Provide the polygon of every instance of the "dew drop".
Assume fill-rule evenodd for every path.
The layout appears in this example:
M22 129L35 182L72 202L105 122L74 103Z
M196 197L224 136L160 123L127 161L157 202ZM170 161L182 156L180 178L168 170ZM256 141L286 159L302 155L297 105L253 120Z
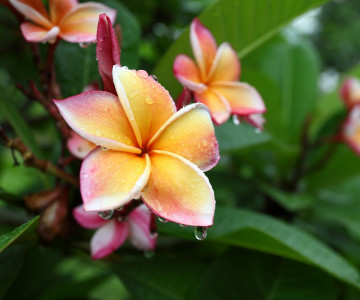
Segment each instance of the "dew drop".
M206 238L207 234L207 227L197 226L194 229L194 233L197 240L204 240Z
M101 146L102 150L107 151L109 149L103 146Z
M209 143L205 140L202 140L202 144L205 148L208 144Z
M158 216L158 220L163 223L167 223L168 221L166 219L159 217Z
M150 97L146 97L145 100L146 103L150 105L154 103L154 100Z
M91 44L89 43L81 43L78 45L82 48L86 48Z
M159 81L157 77L158 76L153 75L149 76L152 77L157 83Z
M102 219L107 220L108 220L113 216L114 210L106 210L108 211L103 211L99 212L99 215Z
M139 70L137 71L136 72L139 77L140 77L144 79L147 79L148 77L148 73L144 70Z
M180 227L186 228L184 227L188 227L188 225L180 224L179 223Z
M154 251L148 250L149 251L144 251L144 257L148 259L150 259L154 257L155 253Z
M240 120L238 116L237 115L233 115L232 119L233 117L233 121L234 125L240 125Z

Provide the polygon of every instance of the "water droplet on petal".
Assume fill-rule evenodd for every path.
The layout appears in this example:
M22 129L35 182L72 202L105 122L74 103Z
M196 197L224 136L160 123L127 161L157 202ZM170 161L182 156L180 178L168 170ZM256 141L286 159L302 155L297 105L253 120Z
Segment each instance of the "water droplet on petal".
M205 148L208 144L209 143L205 140L202 140L202 144Z
M188 225L180 224L179 223L180 227L186 228L184 227L188 227Z
M148 77L148 73L144 70L139 70L137 71L136 72L139 77L140 77L144 79L147 79Z
M107 151L109 149L103 146L101 146L102 150Z
M122 211L124 208L124 206L121 206L117 208L116 211Z
M163 223L167 223L168 221L166 219L159 217L158 216L158 220Z
M146 97L145 100L146 103L150 105L154 103L154 100L150 97Z
M149 76L152 77L157 83L159 81L157 77L158 76L153 75Z
M149 251L144 251L144 254L145 258L150 259L154 257L155 253L154 251L148 250Z
M240 120L238 116L237 115L233 115L233 121L234 125L240 125Z
M207 234L207 227L197 226L194 229L194 233L197 240L204 240L206 238Z
M108 220L113 216L114 210L106 210L108 211L103 211L99 212L99 215L102 219L107 220Z

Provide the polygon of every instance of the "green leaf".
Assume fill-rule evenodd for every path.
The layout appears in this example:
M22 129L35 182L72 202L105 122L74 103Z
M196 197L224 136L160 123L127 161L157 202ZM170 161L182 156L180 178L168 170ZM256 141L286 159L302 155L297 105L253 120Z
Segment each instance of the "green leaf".
M2 299L17 277L20 271L23 261L24 249L17 247L13 247L8 251L0 255L0 299Z
M261 144L266 142L271 138L266 132L256 133L253 127L247 124L234 125L230 120L226 123L221 125L222 126L215 127L215 131L217 139L218 139L219 145L221 151L231 151L252 146Z
M208 231L208 240L215 241L231 245L249 248L281 256L312 265L317 267L337 278L354 286L360 289L360 276L357 270L347 261L338 254L310 235L299 229L270 217L253 212L227 207L217 207L215 216L214 225ZM159 232L168 233L185 238L195 239L191 229L179 229L177 224L159 224Z
M302 193L287 193L281 190L276 188L269 185L262 185L262 190L274 200L279 204L285 208L290 211L297 211L309 208L315 203L315 196L310 194Z
M39 217L40 216L37 216L22 225L14 229L13 231L6 234L1 235L0 238L0 254L8 247L21 235L32 226L33 226Z
M96 58L96 45L92 44L84 48L80 47L78 44L68 43L64 41L61 41L56 49L55 58L56 73L57 79L61 88L62 96L65 98L82 92L86 86L95 81L99 81L100 76L98 70L98 64Z
M270 255L244 249L232 248L224 253L207 257L198 252L189 255L179 250L177 254L173 253L171 257L156 256L150 260L139 260L127 262L120 262L113 265L113 269L121 277L134 299L180 299L277 299L290 300L294 299L321 300L335 299L336 295L334 283L331 277L312 267Z
M239 57L242 58L255 49L278 32L288 23L296 17L317 6L327 2L326 0L315 0L297 1L279 0L275 1L271 0L220 0L211 5L200 15L200 19L204 24L214 35L218 43L228 41L238 53ZM171 93L175 97L180 93L181 87L172 74L172 67L175 57L179 54L183 53L188 55L192 55L190 44L189 29L188 27L169 49L154 69L153 73L156 74L160 81Z
M17 109L14 102L14 97L20 97L19 92L13 91L11 98L10 97L4 98L2 94L0 97L0 116L9 122L18 136L19 136L26 146L38 157L42 157L41 151L37 143L34 135L27 123L25 122L24 118L21 114Z

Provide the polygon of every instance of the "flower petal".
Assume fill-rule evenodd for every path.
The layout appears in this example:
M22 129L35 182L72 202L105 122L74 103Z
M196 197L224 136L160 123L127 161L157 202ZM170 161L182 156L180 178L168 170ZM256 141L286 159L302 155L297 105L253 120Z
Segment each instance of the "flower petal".
M70 11L76 6L78 5L78 1L76 0L49 0L49 2L50 18L53 24L58 24L61 19Z
M116 95L116 90L114 84L112 75L112 71L113 65L120 65L120 51L119 44L114 31L110 18L105 14L100 14L97 30L97 38L96 55L98 62L98 66L100 75L101 75L104 87L105 90L112 93Z
M129 225L125 222L119 222L114 219L105 224L105 225L97 230L91 240L91 254L93 259L99 259L107 256L118 249L125 241L128 235L129 231Z
M133 70L129 70L125 67L120 67L116 65L113 68L113 76L114 82L120 101L131 124L138 142L139 146L145 145L170 116L174 114L176 110L174 102L166 89L162 87L159 83L146 73L146 71L141 70L137 71Z
M71 138L67 140L67 145L68 149L73 156L80 159L84 159L91 151L92 150L96 147L96 145L83 138L74 132L73 132Z
M127 153L109 150L105 151L100 148L96 148L84 159L80 173L80 186L83 203L86 211L100 211L114 209L123 205L132 200L140 197L140 193L146 186L150 172L150 160L147 154L143 157L131 153Z
M84 210L83 205L80 205L76 207L72 211L74 219L83 227L89 229L95 229L100 227L104 225L109 221L105 220L100 217L98 212L88 212Z
M151 214L145 205L141 205L134 210L129 214L129 227L130 231L129 234L129 238L132 244L137 248L141 250L154 250L156 245L156 234L152 235L150 231Z
M110 8L102 4L93 2L87 2L89 3L80 4L78 5L65 15L59 24L61 31L60 36L65 40L69 42L77 43L81 43L96 42L96 35L98 20L100 14L104 13L108 15L112 22L114 22L116 17L116 10Z
M62 115L70 127L81 136L93 143L111 149L136 153L141 153L140 149L136 148L136 140L133 134L132 130L119 101L117 97L110 93L101 91L90 91L62 100L53 100Z
M340 92L341 96L345 103L345 104L349 110L350 109L355 105L360 103L360 82L357 78L353 77L350 77L346 79L342 85Z
M209 76L209 81L238 81L240 74L240 62L238 58L237 54L233 48L231 47L229 43L224 43L220 45L213 63Z
M19 12L32 21L48 30L52 28L53 26L49 19L46 9L41 0L9 0L9 1Z
M246 83L236 82L218 82L211 85L211 90L222 96L229 104L231 108L231 113L236 114L242 116L258 113L264 113L266 110L263 100L260 95L255 88Z
M200 70L201 75L202 77L202 81L207 81L208 75L209 73L216 55L217 49L217 45L215 40L210 31L196 18L191 22L190 33L190 38L193 51L195 57Z
M185 225L196 226L212 226L215 206L215 201L212 188L207 178L196 165L178 155L167 152L154 150L150 152L151 166L151 173L146 190L142 192L142 197L146 205L156 214L168 220Z
M23 35L27 42L45 42L49 41L50 42L55 41L55 40L59 33L59 28L56 26L54 27L50 30L44 29L44 28L29 22L23 22L20 27Z
M360 105L358 105L353 107L350 113L343 126L341 136L342 140L346 142L359 156L360 154Z
M161 150L174 153L185 158L198 166L202 171L206 171L214 167L220 158L218 146L210 114L206 106L199 104L192 104L183 108L176 113L166 122L164 124L150 142L147 149Z
M195 93L194 95L195 101L200 102L206 105L210 111L213 120L216 125L219 125L223 123L229 118L231 109L229 104L222 96L215 93L212 90L208 89L202 93Z
M201 82L200 75L199 71L194 61L189 57L185 55L181 54L176 57L174 62L173 69L174 75L182 85L193 91L197 92L201 92L205 90L206 86Z

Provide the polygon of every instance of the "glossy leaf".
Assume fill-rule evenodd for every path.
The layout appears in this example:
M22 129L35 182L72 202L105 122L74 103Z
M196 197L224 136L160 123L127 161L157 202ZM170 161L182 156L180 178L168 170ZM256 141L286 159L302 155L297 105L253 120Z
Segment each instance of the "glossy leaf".
M324 244L309 234L295 227L270 217L249 211L226 207L218 207L215 215L214 226L208 230L208 240L215 241L231 245L253 249L277 255L316 266L335 277L360 289L360 276L357 270L347 261ZM175 225L169 224L165 224L160 227L161 232L168 233L185 238L194 239L192 229L184 230Z
M192 256L180 257L176 255L171 258L154 258L150 260L140 260L129 262L120 262L113 265L113 269L124 281L134 299L215 299L257 299L290 300L294 299L321 300L335 299L336 295L334 282L331 277L312 267L299 263L250 250L232 248L219 255L207 259L195 252Z
M8 247L20 236L27 230L34 225L37 220L39 217L37 216L20 226L16 228L11 232L4 234L0 236L0 254Z

